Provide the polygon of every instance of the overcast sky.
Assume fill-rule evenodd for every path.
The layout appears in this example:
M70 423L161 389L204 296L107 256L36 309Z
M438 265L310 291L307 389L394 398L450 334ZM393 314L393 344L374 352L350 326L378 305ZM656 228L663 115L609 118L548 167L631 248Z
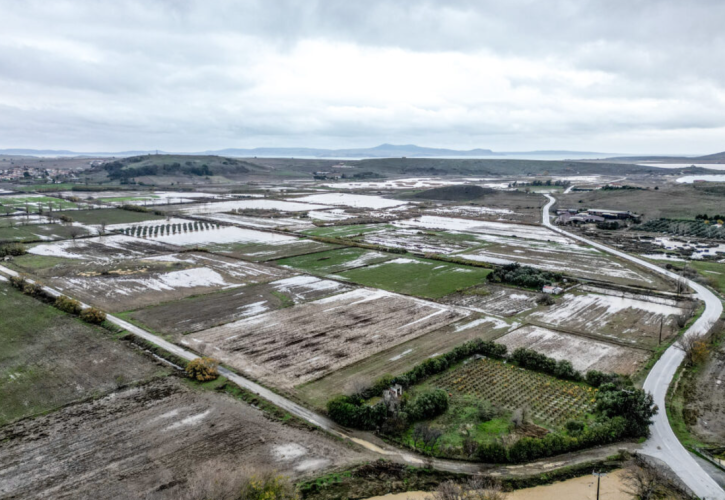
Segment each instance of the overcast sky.
M141 0L37 0L0 0L0 148L42 148L113 151L156 148L171 151L193 151L231 147L296 146L336 148L373 146L383 142L457 148L488 148L500 151L559 149L633 153L709 153L725 150L725 2L714 0L456 0L426 1L386 0Z

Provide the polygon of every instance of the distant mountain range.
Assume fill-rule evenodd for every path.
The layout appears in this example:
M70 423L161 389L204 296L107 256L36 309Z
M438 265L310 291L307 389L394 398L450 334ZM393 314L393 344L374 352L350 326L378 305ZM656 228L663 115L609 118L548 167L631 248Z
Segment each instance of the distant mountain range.
M0 149L0 155L41 156L84 156L107 157L125 157L158 153L163 154L198 155L214 155L232 157L266 157L279 158L292 157L327 158L331 159L390 158L408 157L413 158L451 157L462 158L494 158L559 159L612 159L632 161L712 161L725 160L725 152L699 157L667 156L628 156L622 154L559 150L547 150L516 152L495 152L489 149L456 150L452 149L423 147L415 145L403 145L384 144L371 148L333 149L307 148L255 148L249 149L233 148L195 152L137 151L107 152L78 152L65 150L15 149Z
M569 156L573 158L584 156L590 157L595 156L603 157L615 155L611 153L601 153L574 151L540 151L518 152L495 152L489 149L456 150L452 149L423 147L415 145L401 145L383 144L372 148L332 149L308 148L257 148L247 149L233 148L185 153L158 151L159 154L214 155L236 157L292 157L331 158L354 158L429 157L468 157L473 158L498 157L557 156L555 157ZM89 152L78 152L66 150L13 149L0 149L0 155L55 156L109 156L122 157L153 154L157 151Z

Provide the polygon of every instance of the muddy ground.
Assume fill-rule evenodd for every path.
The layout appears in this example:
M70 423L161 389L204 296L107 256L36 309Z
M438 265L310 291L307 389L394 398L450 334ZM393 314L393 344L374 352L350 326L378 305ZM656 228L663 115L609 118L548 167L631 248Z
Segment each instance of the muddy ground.
M268 283L251 285L166 303L138 310L128 313L128 317L160 333L175 335L181 335L207 329L263 313L315 300L339 293L349 291L352 287L338 282L309 276L297 276Z
M106 262L114 260L146 257L179 251L178 247L155 241L120 235L112 235L41 244L32 247L28 250L31 254L77 259L94 262Z
M465 317L468 313L448 307L378 290L358 289L306 304L260 315L187 336L184 341L193 348L213 356L235 367L276 386L289 388L324 375L354 362Z
M187 479L200 464L217 459L230 468L252 463L260 467L268 466L293 477L320 472L332 466L344 466L363 460L368 456L319 432L270 420L260 411L227 395L190 387L174 377L139 387L125 389L97 400L69 406L55 413L32 420L28 419L0 428L0 499L53 498L62 499L174 498L174 493L183 489Z
M521 347L529 348L558 360L567 360L571 362L575 369L584 372L591 370L596 370L604 372L612 372L628 375L635 373L650 357L649 351L621 346L549 329L531 325L526 325L500 338L496 342L506 345L510 353Z
M440 300L448 304L470 308L478 311L499 316L510 317L536 307L536 300L540 293L515 288L491 285L485 285L447 296Z
M287 270L204 253L183 253L109 263L101 266L87 265L66 266L45 271L41 277L50 285L74 297L110 312L118 312L231 288L250 283L262 283L292 275Z

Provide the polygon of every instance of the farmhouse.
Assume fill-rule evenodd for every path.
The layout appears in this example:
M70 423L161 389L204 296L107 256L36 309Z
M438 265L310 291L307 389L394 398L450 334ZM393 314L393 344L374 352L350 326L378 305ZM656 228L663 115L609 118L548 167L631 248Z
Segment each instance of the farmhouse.
M557 295L563 292L563 290L561 287L555 286L546 285L542 288L542 292L548 294Z

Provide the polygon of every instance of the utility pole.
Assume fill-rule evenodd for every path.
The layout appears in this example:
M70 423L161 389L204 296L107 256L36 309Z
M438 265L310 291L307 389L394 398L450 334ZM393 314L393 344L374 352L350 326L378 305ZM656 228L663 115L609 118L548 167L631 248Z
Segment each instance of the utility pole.
M605 473L597 472L593 472L593 475L597 477L597 487L596 500L600 500L600 483L601 477L608 475Z
M659 341L658 345L660 345L662 340L662 336L663 326L664 317L661 318L661 323L659 333Z

